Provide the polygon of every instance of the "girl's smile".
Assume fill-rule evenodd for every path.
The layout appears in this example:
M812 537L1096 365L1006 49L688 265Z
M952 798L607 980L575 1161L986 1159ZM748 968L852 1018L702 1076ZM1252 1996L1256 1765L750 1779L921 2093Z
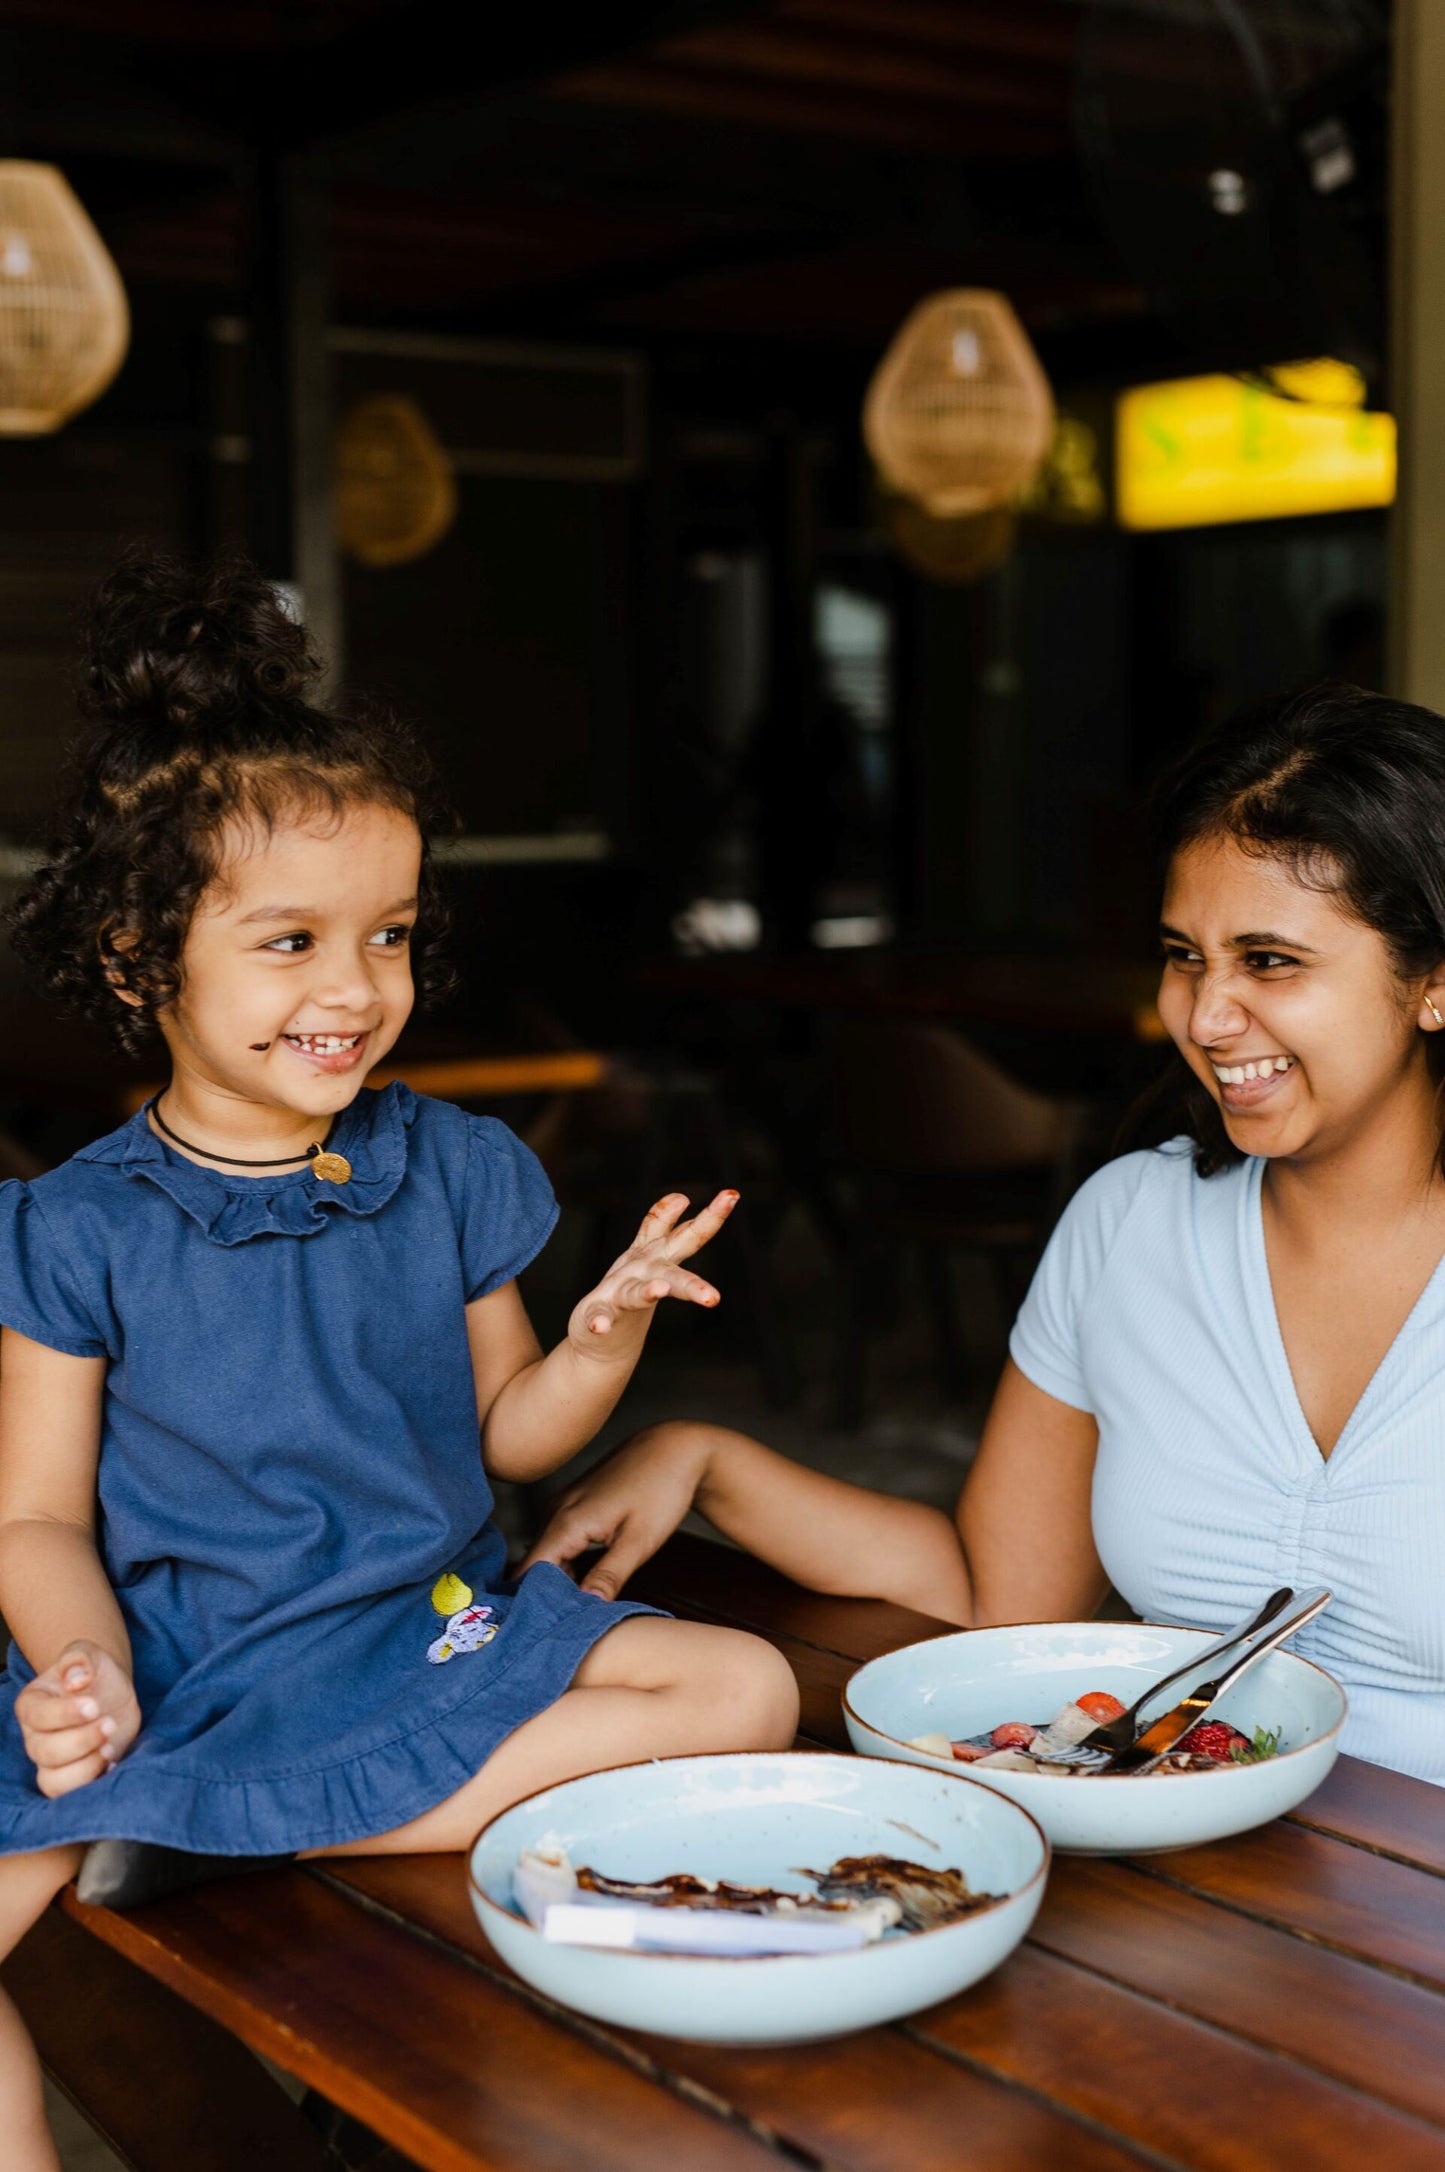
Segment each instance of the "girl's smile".
M334 1033L287 1033L281 1037L282 1044L304 1062L319 1070L334 1074L344 1073L356 1068L364 1059L370 1032L364 1031L345 1036Z

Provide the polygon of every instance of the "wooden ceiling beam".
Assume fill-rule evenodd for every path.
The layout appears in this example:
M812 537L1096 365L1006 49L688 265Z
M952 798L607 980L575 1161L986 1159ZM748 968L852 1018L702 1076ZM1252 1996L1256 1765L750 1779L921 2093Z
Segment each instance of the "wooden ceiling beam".
M1049 117L1004 115L968 108L957 100L883 97L837 85L785 83L714 68L693 68L642 59L569 75L550 86L549 95L557 98L699 116L791 132L829 135L860 144L882 145L916 153L937 153L958 160L1048 157L1071 146L1067 111Z
M648 61L707 68L715 66L736 76L751 74L815 88L839 85L860 91L1003 112L1056 117L1067 110L1071 87L1068 76L1045 74L1029 65L1011 69L962 53L902 46L884 30L863 32L837 24L796 24L767 21L713 26L659 42L645 56Z
M138 46L135 40L100 31L69 34L44 23L0 21L0 108L10 149L31 155L137 158L155 165L225 167L239 149L239 139L191 94L204 71L192 55L179 58L173 51Z
M767 0L613 0L563 14L519 5L490 9L482 20L466 9L430 9L422 20L404 7L355 27L298 57L268 122L278 147L348 156L399 130L411 129L484 98L516 95L544 87L556 74L593 65L709 23L767 12Z
M825 32L848 31L874 36L894 46L946 52L975 59L986 56L1066 72L1074 67L1082 10L1055 0L1029 0L1029 5L960 5L957 0L780 0L774 17L780 24L809 23Z

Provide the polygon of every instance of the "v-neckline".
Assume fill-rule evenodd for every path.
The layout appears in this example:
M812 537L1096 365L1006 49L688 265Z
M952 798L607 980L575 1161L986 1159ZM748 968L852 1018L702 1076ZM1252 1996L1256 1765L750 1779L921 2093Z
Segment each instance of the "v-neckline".
M1246 1213L1254 1270L1266 1301L1262 1308L1271 1354L1283 1380L1288 1413L1319 1472L1327 1473L1359 1428L1362 1414L1376 1397L1379 1384L1445 1275L1445 1249L1440 1255L1411 1307L1365 1383L1328 1452L1322 1448L1305 1413L1282 1330L1268 1256L1263 1217L1263 1180L1268 1167L1268 1157L1251 1157Z

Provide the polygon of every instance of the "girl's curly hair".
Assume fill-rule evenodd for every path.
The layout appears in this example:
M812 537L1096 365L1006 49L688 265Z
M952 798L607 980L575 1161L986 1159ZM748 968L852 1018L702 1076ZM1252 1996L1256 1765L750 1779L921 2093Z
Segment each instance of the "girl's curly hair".
M95 595L90 614L80 708L92 727L77 747L46 860L10 911L13 942L30 969L60 1006L102 1023L127 1051L140 1047L181 985L181 955L197 903L218 872L223 827L234 819L269 826L296 809L336 815L357 803L391 806L415 819L423 837L417 975L422 1001L437 999L453 982L440 950L448 919L426 838L445 822L428 759L410 732L392 714L360 706L330 711L312 700L321 666L267 578L242 558L194 568L145 549L130 552ZM140 999L135 1006L117 999L120 988Z

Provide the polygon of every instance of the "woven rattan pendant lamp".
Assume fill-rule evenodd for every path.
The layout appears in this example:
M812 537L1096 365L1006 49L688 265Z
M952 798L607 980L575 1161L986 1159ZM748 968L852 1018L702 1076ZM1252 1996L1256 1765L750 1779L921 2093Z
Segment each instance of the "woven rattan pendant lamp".
M25 436L51 433L97 397L115 377L129 345L130 314L120 276L98 233L60 171L48 164L0 159L0 435Z
M457 507L455 480L446 452L420 406L405 394L375 394L360 399L342 420L336 443L336 528L339 545L367 567L389 567L419 558L436 545L452 525Z
M864 440L885 484L939 516L973 513L1006 503L1031 480L1048 448L1055 418L1049 384L1019 320L1004 296L987 290L959 289L936 294L918 305L905 321L881 361L866 395L863 418Z

